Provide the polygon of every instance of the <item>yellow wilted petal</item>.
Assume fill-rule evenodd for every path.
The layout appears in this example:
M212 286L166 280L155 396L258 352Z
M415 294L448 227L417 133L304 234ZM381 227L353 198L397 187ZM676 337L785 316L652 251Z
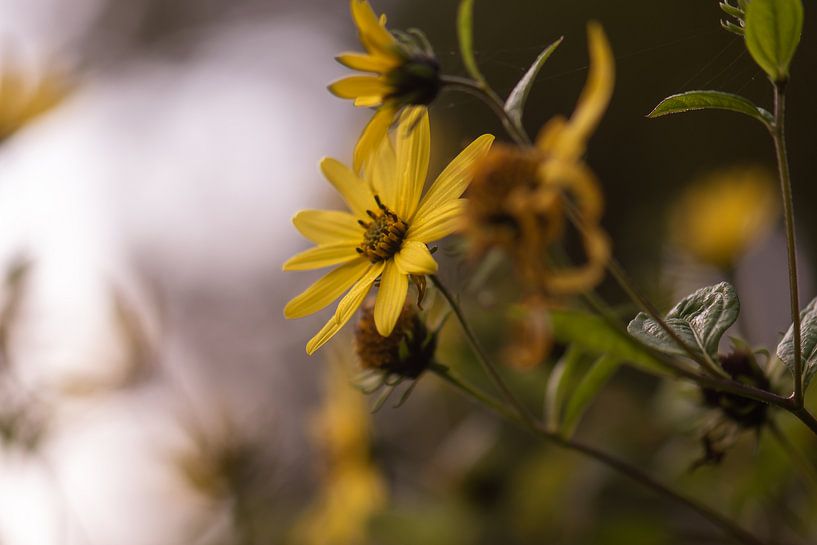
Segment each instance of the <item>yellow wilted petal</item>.
M384 96L390 93L392 89L385 81L380 78L373 76L349 76L334 82L328 86L329 91L333 94L341 98L352 99L362 96L368 97L375 96Z
M585 164L559 161L546 161L541 166L538 173L543 185L538 198L550 199L553 186L558 187L574 196L579 211L584 222L596 225L600 220L603 212L604 202L598 181L593 173Z
M403 243L401 250L394 256L395 264L402 274L433 274L437 272L438 266L426 245L417 241L409 241Z
M466 198L449 201L435 209L427 209L422 215L418 214L413 221L406 235L406 240L412 241L431 242L444 238L458 229L466 206Z
M323 210L302 210L295 214L292 221L297 230L306 238L317 244L329 244L344 241L359 241L362 237L363 232L355 217L347 212Z
M333 270L314 283L288 303L284 310L284 314L287 319L300 318L316 312L324 308L344 293L358 280L363 276L371 264L365 258L359 258Z
M586 255L586 263L581 266L554 270L548 274L546 282L548 291L553 294L573 294L585 292L596 286L604 276L606 265L610 258L611 254L610 242L604 232L598 228L586 229L583 235L584 250Z
M583 154L588 138L596 128L609 103L613 90L615 76L613 55L608 41L601 25L592 21L588 26L588 44L590 56L590 70L588 78L575 110L561 136L550 151L565 159L574 159Z
M464 192L473 177L473 166L475 162L485 156L494 141L494 135L486 134L476 139L453 159L433 183L422 199L413 221L417 221L424 217L428 212L433 210L452 200L458 199Z
M332 158L323 158L320 163L321 172L340 194L355 215L362 218L366 217L366 210L375 209L376 205L368 185L362 180L347 166Z
M311 355L335 335L349 320L368 294L373 283L383 270L385 264L381 263L371 264L369 269L364 275L341 300L334 315L325 325L307 344L306 348L307 354Z
M376 150L384 137L386 137L388 130L394 120L395 110L389 106L385 105L378 109L364 129L355 147L353 164L356 172L360 171L364 163Z
M395 206L397 214L404 219L412 217L417 207L427 175L430 151L430 128L428 115L426 107L406 108L401 116L397 130L396 143L396 151L397 171L399 176Z
M303 270L308 270L326 267L348 262L358 257L356 250L357 244L350 242L342 242L344 243L317 246L304 251L292 257L283 264L282 268L284 271Z
M386 337L391 334L404 306L408 288L408 276L400 271L394 262L388 262L384 269L374 308L374 319L377 330L380 335Z

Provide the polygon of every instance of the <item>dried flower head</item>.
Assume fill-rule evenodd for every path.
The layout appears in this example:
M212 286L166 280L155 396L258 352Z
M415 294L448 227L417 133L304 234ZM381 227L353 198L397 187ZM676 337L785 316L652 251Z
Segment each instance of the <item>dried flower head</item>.
M357 323L355 334L355 345L360 364L363 369L377 370L387 374L393 374L412 379L416 379L431 364L436 346L436 336L430 333L415 308L409 304L405 305L395 327L388 337L381 336L376 327L374 319L374 304L370 301L363 306L360 318Z
M533 148L497 146L476 167L466 212L466 231L478 256L491 245L508 251L528 288L546 295L561 295L577 293L590 289L603 279L604 268L610 256L609 240L599 224L603 208L603 198L597 179L581 160L587 140L597 125L611 97L614 76L612 54L603 31L599 25L591 23L588 28L591 69L585 88L570 119L556 117L544 126ZM556 268L549 252L553 244L560 241L568 218L578 229L585 256L584 264Z
M717 409L727 418L744 428L760 428L767 420L768 406L764 403L741 396L717 391L703 387L702 391L705 405ZM756 361L754 355L746 349L737 349L727 355L719 355L719 361L722 368L735 380L744 384L766 391L770 388L769 380Z

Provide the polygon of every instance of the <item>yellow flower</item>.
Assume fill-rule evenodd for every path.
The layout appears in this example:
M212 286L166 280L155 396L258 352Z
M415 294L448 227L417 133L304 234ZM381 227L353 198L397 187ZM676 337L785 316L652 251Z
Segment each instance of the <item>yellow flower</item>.
M404 307L410 275L434 274L438 267L426 244L452 234L457 226L466 201L460 198L471 179L471 165L488 151L494 136L484 135L475 140L446 167L421 199L427 173L430 149L430 128L426 108L410 108L401 116L396 132L396 143L393 149L390 138L384 138L368 160L363 180L350 168L331 158L322 159L321 170L349 206L351 212L308 210L298 212L293 219L294 227L317 245L289 259L283 266L283 270L308 270L338 265L334 269L287 304L284 313L287 318L299 318L321 310L345 292L334 315L306 346L307 353L311 354L338 332L361 304L378 278L380 283L374 310L374 319L378 332L385 337L390 335Z
M69 89L65 80L57 73L48 73L39 78L25 73L16 67L12 61L9 68L0 73L0 140L6 139L33 119L54 107L65 97Z
M696 182L684 192L672 216L670 228L673 240L699 261L724 269L733 267L750 246L764 237L773 228L779 212L777 193L773 176L764 169L752 167L732 167L710 173Z
M372 418L364 400L351 383L347 361L353 359L342 352L331 357L325 378L325 400L313 419L312 434L324 461L324 472L321 478L321 490L313 503L300 518L293 529L291 539L287 541L292 545L354 545L366 543L368 523L371 517L386 506L388 497L386 482L371 456L371 438Z
M336 60L351 69L374 74L350 76L335 82L328 89L339 98L354 99L355 106L377 108L377 112L366 126L355 148L353 163L356 172L363 166L363 158L369 156L387 132L399 111L407 105L427 105L435 98L441 87L438 63L428 43L420 33L399 33L399 40L385 28L385 14L378 18L366 0L351 0L351 11L366 53L345 53L338 56Z

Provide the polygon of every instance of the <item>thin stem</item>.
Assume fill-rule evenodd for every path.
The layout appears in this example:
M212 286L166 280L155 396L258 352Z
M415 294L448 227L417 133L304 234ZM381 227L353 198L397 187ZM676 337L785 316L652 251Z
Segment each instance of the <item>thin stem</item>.
M517 412L526 424L535 428L538 424L526 406L518 399L503 380L496 366L490 359L468 323L459 305L451 293L442 283L436 275L431 275L431 280L446 300L454 313L469 344L486 373L506 400Z
M695 352L666 322L654 306L636 287L617 260L611 256L606 265L608 270L620 287L631 300L636 305L659 325L666 334L693 360L713 376L729 379L730 377L717 365L712 361L710 356L704 351L702 356ZM587 231L582 218L569 201L565 200L565 209L571 222L583 235Z
M505 110L503 102L497 94L489 87L483 85L476 81L470 79L453 76L444 76L441 78L445 87L462 91L477 97L487 104L497 115L511 138L520 146L529 146L532 144L530 139L526 132L517 122L513 120Z
M466 382L455 374L451 369L438 363L431 363L428 369L446 382L458 389L493 411L509 420L516 422L518 421L516 414L501 403L482 391Z
M703 358L698 354L671 328L653 305L634 285L622 267L615 258L611 258L607 264L608 270L624 292L634 302L661 327L664 332L694 361L701 365L708 372L715 377L729 378L725 372L711 360L710 356L703 350Z
M776 82L774 86L774 123L770 130L776 153L782 195L786 236L788 265L791 318L792 322L794 346L794 388L793 399L796 407L803 407L803 376L802 346L800 324L800 309L798 288L796 244L792 192L785 135L785 82Z
M800 470L810 482L813 487L817 488L817 469L808 457L788 439L775 421L770 419L767 427L781 448L795 465L799 467Z
M505 409L500 403L478 389L464 382L452 374L448 369L441 365L431 365L430 370L454 387L515 423L525 428L533 434L561 448L575 452L596 461L651 490L695 512L738 542L750 545L764 545L763 542L731 520L693 498L688 497L675 491L635 466L612 455L544 428L538 423L525 421Z

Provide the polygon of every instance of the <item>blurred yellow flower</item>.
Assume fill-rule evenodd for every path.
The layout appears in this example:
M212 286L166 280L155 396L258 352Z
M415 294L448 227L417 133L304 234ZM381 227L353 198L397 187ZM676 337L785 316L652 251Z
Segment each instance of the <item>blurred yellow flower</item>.
M367 163L363 180L350 168L328 157L320 162L323 173L345 200L352 212L308 210L298 212L293 219L294 226L307 238L318 245L289 259L283 266L283 270L307 270L340 265L286 304L284 313L287 318L298 318L317 312L348 291L341 300L333 317L307 344L307 354L313 354L345 325L366 297L375 281L380 278L373 316L378 332L385 337L390 335L404 307L410 276L434 274L438 267L426 244L452 234L458 225L466 201L460 198L471 179L471 165L489 150L494 136L484 135L476 139L447 166L421 198L427 174L430 150L430 127L426 108L410 108L402 115L397 128L394 149L389 138L384 138Z
M364 398L352 387L344 359L336 357L327 368L325 402L315 418L313 432L315 439L322 450L326 461L322 494L297 524L294 530L292 544L297 545L357 545L365 542L367 524L370 517L385 505L387 497L386 486L380 473L371 460L370 451L371 417Z
M614 81L614 69L612 52L601 26L592 22L587 26L591 64L588 80L570 119L555 117L542 128L534 148L495 146L489 155L477 165L467 207L467 226L478 255L488 246L500 246L509 251L519 271L529 286L548 295L562 295L582 292L595 286L603 277L605 267L610 255L609 240L599 224L604 201L597 179L581 159L588 139L598 124L611 98ZM578 225L586 259L580 266L554 267L547 253L549 246L562 237L566 216L571 209Z
M0 73L0 140L4 140L33 119L52 108L64 98L67 92L67 88L64 81L55 74L47 74L39 78L33 75L27 75L20 70L12 67Z
M683 193L672 214L670 227L672 239L696 259L704 263L724 269L732 268L752 245L760 241L773 229L779 214L779 206L775 179L771 173L760 167L733 167L715 171L697 180Z
M344 53L336 57L338 61L351 69L374 74L363 76L359 75L346 77L331 84L328 89L339 98L353 99L356 107L377 107L377 112L366 126L355 148L353 162L354 170L359 172L365 157L369 156L387 132L399 111L407 105L428 105L438 94L441 84L438 63L427 41L418 33L400 33L398 38L387 30L385 15L377 17L367 0L351 0L351 11L366 53Z

